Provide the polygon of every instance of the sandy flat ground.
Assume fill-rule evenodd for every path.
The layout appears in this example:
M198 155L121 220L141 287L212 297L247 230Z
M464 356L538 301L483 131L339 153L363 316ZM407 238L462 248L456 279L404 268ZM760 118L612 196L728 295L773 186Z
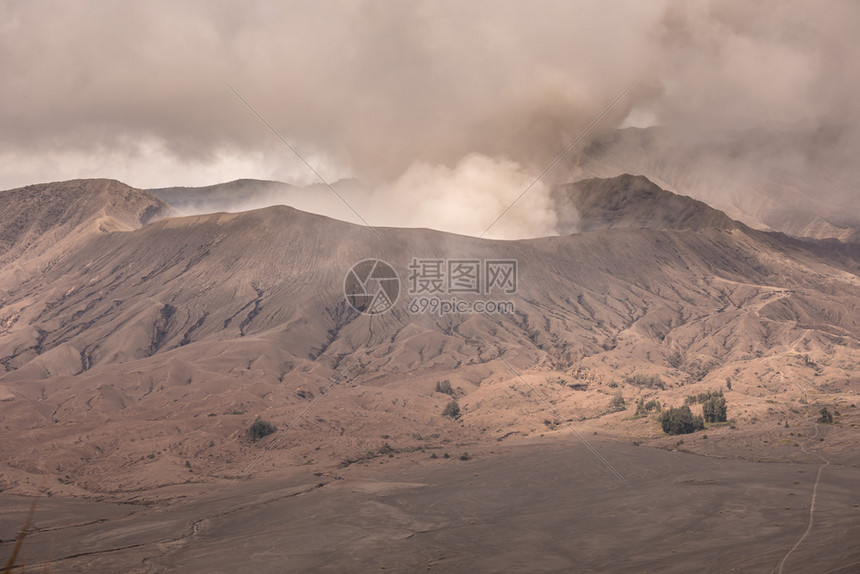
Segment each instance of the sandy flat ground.
M780 463L706 457L689 453L606 442L591 443L636 490L629 491L574 438L555 438L507 445L470 460L409 457L377 460L337 471L314 474L311 469L279 478L266 477L194 495L191 490L178 491L170 504L143 506L50 497L40 501L35 522L38 530L25 541L26 572L43 572L45 560L53 559L51 572L382 572L772 572L807 528L812 489L821 462L811 457L807 462ZM784 572L849 572L860 566L860 474L854 461L841 460L828 466L821 476L812 531L785 564ZM0 496L1 559L11 552L11 539L30 502L25 497Z

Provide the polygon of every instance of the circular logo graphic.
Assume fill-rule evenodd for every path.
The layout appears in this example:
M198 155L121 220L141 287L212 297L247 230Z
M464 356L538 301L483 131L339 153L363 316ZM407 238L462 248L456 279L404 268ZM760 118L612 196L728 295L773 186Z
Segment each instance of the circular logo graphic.
M344 284L344 293L347 300L354 309L363 314L375 315L386 312L395 304L400 292L400 283L398 275L392 266L383 261L375 259L369 259L356 263L347 273Z

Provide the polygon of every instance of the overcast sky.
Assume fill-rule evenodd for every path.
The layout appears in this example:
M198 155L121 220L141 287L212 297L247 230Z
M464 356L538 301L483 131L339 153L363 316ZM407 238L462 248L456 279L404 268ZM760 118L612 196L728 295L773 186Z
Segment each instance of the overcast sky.
M330 182L350 175L393 185L404 180L420 187L419 177L440 177L449 183L484 177L504 179L517 189L560 151L632 81L638 84L599 125L595 133L623 125L667 125L692 130L841 125L853 131L858 124L860 2L727 1L715 2L568 1L374 2L49 2L0 0L0 190L37 182L86 177L113 177L140 188L174 185L201 185L247 177L311 184L315 178L229 89L231 85Z

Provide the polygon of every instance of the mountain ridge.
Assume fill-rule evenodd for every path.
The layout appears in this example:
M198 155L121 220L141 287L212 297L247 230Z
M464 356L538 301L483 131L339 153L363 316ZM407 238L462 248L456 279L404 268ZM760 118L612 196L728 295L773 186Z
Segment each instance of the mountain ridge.
M627 172L642 174L662 188L680 190L687 195L702 201L755 229L779 231L792 236L819 239L835 238L847 242L857 242L860 232L860 215L854 207L857 190L857 176L834 180L833 174L845 172L847 158L842 154L824 153L840 139L838 125L819 129L747 130L713 130L702 136L660 126L643 128L632 127L610 131L592 140L570 163L569 170L577 179L593 177L612 177Z
M469 452L510 436L553 431L534 413L533 396L519 388L521 376L565 415L595 431L628 433L663 445L651 421L605 410L612 393L674 404L688 395L734 382L729 398L733 418L776 420L765 399L777 400L784 413L814 389L817 397L852 401L859 383L847 368L860 360L858 278L849 263L799 241L740 227L689 229L608 228L578 234L513 241L480 240L431 230L377 228L383 242L368 228L280 206L253 211L164 218L134 228L63 236L47 266L0 269L0 397L0 426L7 437L0 451L10 470L1 477L6 488L23 490L34 471L31 452L16 448L16 437L40 443L40 460L71 478L49 484L55 492L94 493L127 492L160 484L184 484L190 463L198 480L215 484L232 479L259 451L243 437L257 416L284 427L335 382L338 388L269 455L275 465L294 465L308 457L333 466L379 447L380 435L396 450L469 443ZM515 303L512 314L414 313L408 305L419 296L408 292L410 264L418 260L517 260L519 289L493 298ZM367 258L383 258L400 274L402 294L394 308L382 316L364 316L351 309L343 294L344 277L352 265ZM463 413L449 424L439 415L451 396L432 391L438 380L449 380ZM643 389L627 381L642 373L660 376L664 389ZM714 441L731 440L727 429L710 431ZM135 442L115 440L133 430Z
M36 259L51 251L54 245L70 237L85 238L93 233L136 229L155 219L175 213L168 205L147 192L133 188L116 180L108 179L79 179L60 182L38 184L0 192L0 266L16 260Z
M697 231L709 227L720 229L736 229L740 224L721 212L700 201L662 189L644 176L623 174L612 178L592 178L554 187L553 196L559 218L558 228L561 233L572 231L586 232L599 229L632 228L691 230Z
M149 189L145 190L181 212L202 211L212 212L244 210L240 208L260 203L280 199L282 195L295 191L298 187L279 181L242 178L232 181L204 186L186 186Z

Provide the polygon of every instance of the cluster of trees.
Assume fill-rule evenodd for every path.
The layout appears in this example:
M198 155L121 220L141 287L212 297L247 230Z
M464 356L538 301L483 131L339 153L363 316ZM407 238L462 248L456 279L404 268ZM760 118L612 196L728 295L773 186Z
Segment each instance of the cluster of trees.
M704 421L702 415L693 415L688 405L684 405L680 407L672 407L662 412L658 419L662 427L663 431L670 435L687 434L695 432L704 429Z
M711 397L705 400L702 405L704 418L705 422L713 423L720 422L726 422L727 418L727 407L725 399L720 392L720 395Z
M658 418L664 432L671 435L688 434L705 428L705 423L727 422L727 404L722 392L711 392L697 395L696 399L702 398L702 415L694 415L689 406L689 401L681 407L673 407L662 412Z
M688 396L685 400L685 404L691 404L700 403L704 404L708 400L715 397L723 397L723 390L718 390L716 391L708 391L700 393L696 395L692 395Z

